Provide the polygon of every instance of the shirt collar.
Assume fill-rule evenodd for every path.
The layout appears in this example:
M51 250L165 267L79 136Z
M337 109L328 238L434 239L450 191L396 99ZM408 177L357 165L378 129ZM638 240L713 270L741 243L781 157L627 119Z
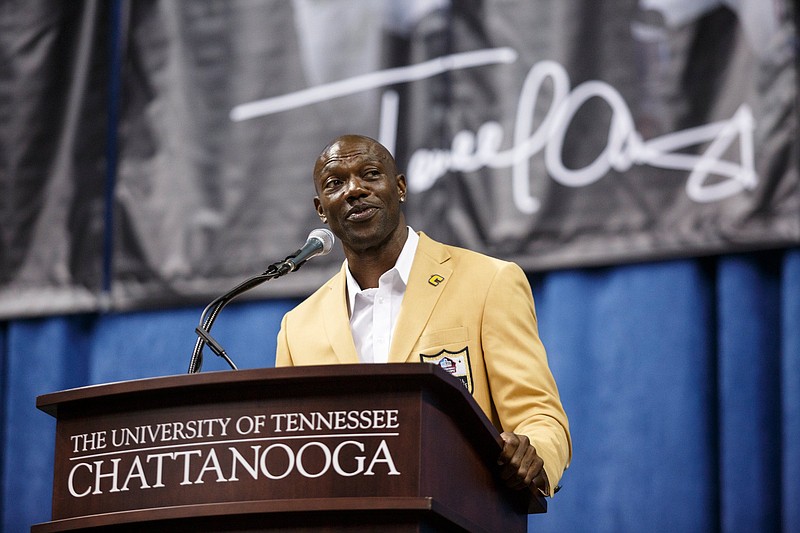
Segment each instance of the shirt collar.
M396 270L404 284L407 285L416 250L419 242L419 237L409 225L407 239L393 268L388 271ZM350 271L349 266L345 259L345 267L349 305L349 309L353 311L356 294L362 290Z

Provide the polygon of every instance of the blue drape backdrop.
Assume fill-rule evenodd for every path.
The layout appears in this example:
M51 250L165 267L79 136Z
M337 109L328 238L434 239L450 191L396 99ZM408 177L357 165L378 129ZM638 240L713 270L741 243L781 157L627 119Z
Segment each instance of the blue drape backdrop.
M575 458L548 513L530 517L531 531L648 532L800 532L800 362L800 249L539 274L531 278L543 338L571 422ZM201 309L186 308L125 314L75 315L5 322L0 329L0 407L2 531L17 532L50 518L54 420L35 409L35 396L65 388L185 372L194 340L193 331ZM219 318L214 332L242 368L272 366L280 316L297 302L293 299L232 304ZM203 371L226 370L223 362L209 353Z

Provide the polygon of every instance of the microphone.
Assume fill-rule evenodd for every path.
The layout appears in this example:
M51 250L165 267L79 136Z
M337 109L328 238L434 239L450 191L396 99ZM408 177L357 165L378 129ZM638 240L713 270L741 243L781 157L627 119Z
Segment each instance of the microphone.
M332 250L335 239L333 233L326 229L320 228L312 231L302 247L282 261L274 263L260 275L254 276L244 281L229 291L213 300L202 312L199 325L194 329L198 336L189 365L188 373L198 373L202 365L202 350L207 344L214 353L224 359L232 369L237 370L236 366L222 347L210 334L211 327L222 309L232 300L243 293L250 290L267 281L297 270L306 262L313 257L327 254Z
M284 262L289 268L288 272L293 272L299 269L305 262L314 257L327 255L332 250L335 239L333 234L329 229L319 228L310 232L303 247L285 259Z

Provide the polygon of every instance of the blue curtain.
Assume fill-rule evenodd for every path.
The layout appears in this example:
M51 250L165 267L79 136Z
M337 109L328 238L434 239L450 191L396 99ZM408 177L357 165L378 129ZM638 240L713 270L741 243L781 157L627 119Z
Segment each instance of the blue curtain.
M542 334L570 421L574 442L574 459L547 514L530 517L530 531L648 532L800 532L800 357L800 249L548 273L531 277ZM135 313L69 316L13 321L0 326L0 354L2 397L0 407L2 531L17 532L50 518L54 420L34 408L36 395L77 386L186 372L200 309L188 308ZM279 320L296 300L237 303L226 309L213 330L241 368L272 366ZM225 363L209 353L203 370L225 370Z

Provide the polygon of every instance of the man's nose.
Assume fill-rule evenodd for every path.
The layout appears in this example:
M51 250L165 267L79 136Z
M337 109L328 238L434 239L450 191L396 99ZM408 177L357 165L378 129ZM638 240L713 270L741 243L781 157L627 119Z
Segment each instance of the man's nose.
M360 198L369 195L369 191L364 180L362 180L360 176L352 175L347 182L347 198Z

